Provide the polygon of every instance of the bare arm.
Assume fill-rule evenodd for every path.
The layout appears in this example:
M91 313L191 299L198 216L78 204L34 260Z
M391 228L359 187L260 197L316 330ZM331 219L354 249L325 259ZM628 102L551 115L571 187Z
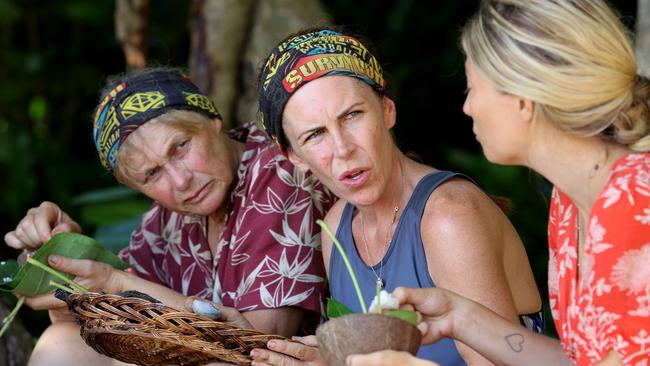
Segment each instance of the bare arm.
M253 328L262 332L270 334L276 334L288 337L295 335L299 329L301 323L305 312L303 309L295 307L283 307L279 308L259 310L244 312L242 314L251 324Z
M506 236L516 234L503 230L505 217L483 193L470 182L454 180L440 187L431 197L427 205L422 221L422 236L430 275L437 287L447 289L482 304L519 327L518 316L512 294L506 277L503 260L504 241L513 239ZM489 361L463 343L455 342L459 352L469 365L491 365Z
M533 332L500 316L484 306L468 299L443 289L432 288L426 289L417 289L397 288L393 294L401 303L413 307L422 314L422 322L420 326L424 334L423 343L430 343L444 337L450 337L464 343L497 365L571 365L570 361L565 354L559 341Z

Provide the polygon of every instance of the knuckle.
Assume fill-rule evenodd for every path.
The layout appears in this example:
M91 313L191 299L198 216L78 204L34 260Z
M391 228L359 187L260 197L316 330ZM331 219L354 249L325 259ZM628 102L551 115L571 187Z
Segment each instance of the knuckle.
M296 350L295 354L297 358L302 360L307 358L308 354L309 348L305 346L299 346Z

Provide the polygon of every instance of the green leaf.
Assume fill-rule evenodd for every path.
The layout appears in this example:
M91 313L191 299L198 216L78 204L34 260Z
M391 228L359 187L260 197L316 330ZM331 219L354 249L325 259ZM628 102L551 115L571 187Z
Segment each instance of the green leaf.
M34 253L32 257L33 259L42 263L47 264L47 259L50 254L56 254L75 259L88 259L109 264L116 268L121 270L125 269L129 266L114 254L102 247L98 242L91 238L80 234L72 233L60 233L55 235L45 244ZM32 296L49 292L55 289L49 284L50 281L61 282L56 277L49 273L28 263L14 275L11 282L0 284L0 291L5 291L16 292L28 296ZM13 264L9 261L5 261L5 265L0 265L0 273L10 273ZM73 275L66 275L69 279Z
M337 318L344 315L353 314L354 312L345 305L338 301L328 297L327 306L327 315L329 319Z
M395 317L403 320L415 326L419 325L418 324L416 311L402 310L390 310L384 312L383 315Z

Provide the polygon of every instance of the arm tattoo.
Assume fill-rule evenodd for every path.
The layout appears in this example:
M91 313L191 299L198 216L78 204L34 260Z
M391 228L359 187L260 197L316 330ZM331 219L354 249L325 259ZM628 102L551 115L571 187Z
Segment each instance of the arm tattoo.
M506 336L505 339L510 348L514 351L514 352L519 353L523 350L523 346L525 339L523 335L518 333L514 333Z

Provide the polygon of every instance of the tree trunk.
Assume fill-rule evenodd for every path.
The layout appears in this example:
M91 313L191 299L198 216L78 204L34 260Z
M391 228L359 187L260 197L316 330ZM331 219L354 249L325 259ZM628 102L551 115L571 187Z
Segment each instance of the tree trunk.
M125 55L127 70L132 70L142 68L146 66L147 62L148 46L148 18L150 6L150 0L118 0L116 4L116 8L114 16L116 36L121 44Z
M236 122L241 123L257 120L258 110L257 76L266 58L276 44L290 34L309 27L325 26L331 23L329 17L318 0L261 0L258 4L248 44L241 60L242 64L241 73L239 77L239 82L243 86L238 96Z
M650 79L650 0L638 0L636 32L636 49L638 73Z
M209 94L216 103L227 126L233 126L256 119L258 109L257 104L256 78L260 65L276 43L287 35L304 27L327 24L326 14L318 0L224 0L216 1L194 0L190 19L192 44L189 63L193 79L205 93Z
M24 327L19 317L16 317L1 339L0 344L0 366L21 366L26 365L33 348L33 344L31 336ZM0 319L4 319L11 311L2 300L0 303Z
M251 19L251 12L254 7L254 0L225 0L215 1L193 0L190 18L191 46L189 63L192 79L204 93L210 95L215 102L226 124L235 123L232 118L238 93L238 84L242 52L247 40Z

